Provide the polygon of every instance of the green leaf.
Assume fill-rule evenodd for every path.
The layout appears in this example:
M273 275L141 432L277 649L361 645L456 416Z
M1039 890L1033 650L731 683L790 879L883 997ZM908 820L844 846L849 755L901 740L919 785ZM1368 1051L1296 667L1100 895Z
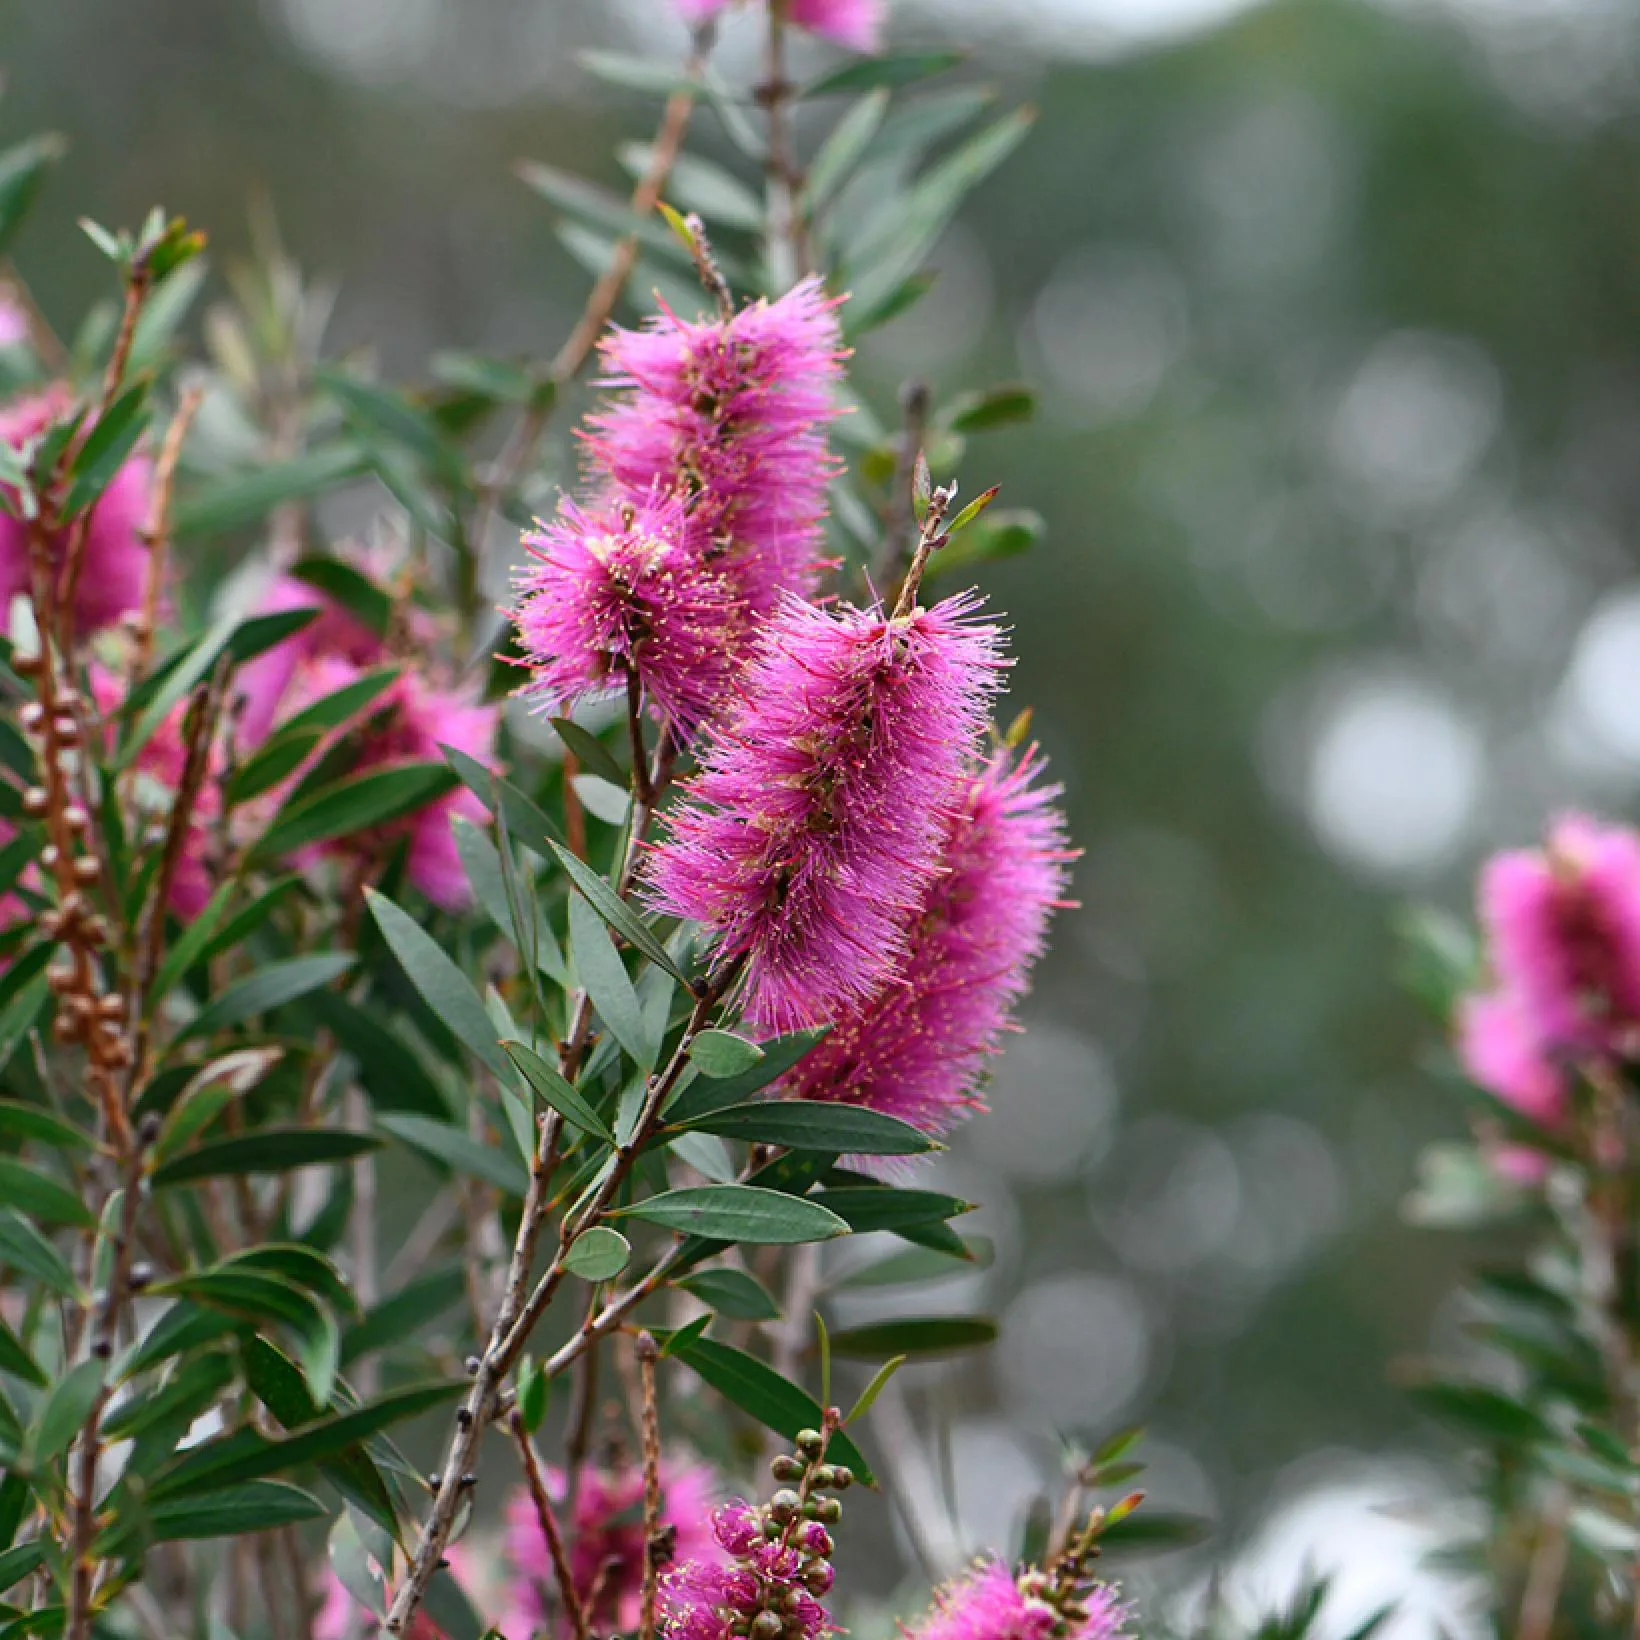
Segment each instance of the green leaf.
M614 1136L607 1124L572 1085L542 1056L521 1042L509 1041L501 1044L530 1086L543 1102L556 1111L575 1128L608 1144L614 1144Z
M250 801L277 786L292 775L311 757L324 738L323 729L315 728L306 730L287 730L270 739L244 762L238 765L223 788L224 801L231 807Z
M844 1425L855 1423L866 1414L892 1378L909 1358L903 1354L892 1357L880 1367L843 1420Z
M288 1482L266 1479L213 1491L196 1498L156 1505L146 1522L152 1542L204 1540L241 1536L281 1528L324 1516L328 1511L315 1496Z
M863 160L888 111L890 96L887 88L880 88L861 98L838 122L817 151L803 185L812 209L823 206Z
M646 1071L654 1067L661 1043L648 1025L621 956L611 940L605 923L587 900L575 896L569 903L569 932L576 975L608 1031L633 1061Z
M440 752L460 779L485 805L493 815L500 807L511 835L519 843L544 859L549 857L549 846L552 841L563 842L563 834L554 822L522 792L470 756L449 745L440 745Z
M139 381L118 396L113 404L97 421L76 455L71 467L72 482L63 509L65 516L74 517L91 507L129 455L147 426L148 418L146 407L149 385L146 381Z
M45 1561L45 1548L43 1543L37 1539L16 1545L0 1553L0 1593L8 1590L23 1578L31 1574Z
M959 538L954 539L930 561L930 577L944 577L954 572L968 570L980 564L997 562L1023 554L1037 545L1045 534L1046 524L1040 514L1026 509L993 509L968 526Z
M908 1247L850 1273L836 1285L847 1288L865 1288L904 1284L927 1285L990 1266L994 1256L993 1243L982 1237L963 1238L964 1253L952 1253L920 1247Z
M39 1386L47 1384L47 1377L35 1362L23 1343L4 1320L0 1317L0 1370Z
M777 1320L781 1313L776 1301L749 1272L729 1267L702 1270L677 1284L712 1309L733 1320L754 1321Z
M884 1186L821 1190L809 1199L822 1204L843 1218L853 1232L894 1231L947 1220L973 1210L973 1205L958 1198L934 1192Z
M835 1354L877 1359L890 1354L915 1355L943 1354L987 1345L995 1341L999 1328L993 1319L975 1316L917 1316L866 1324L834 1333L831 1342Z
M585 770L600 777L623 790L628 785L628 776L602 742L591 732L569 718L553 717L550 722L566 746Z
M935 1142L908 1123L872 1110L828 1101L771 1100L741 1104L707 1114L689 1125L695 1129L742 1141L850 1155L917 1155L940 1148Z
M1136 1552L1161 1552L1190 1546L1203 1541L1212 1534L1212 1522L1202 1517L1181 1513L1170 1513L1147 1509L1108 1525L1100 1532L1099 1541L1102 1548Z
M946 73L966 61L964 53L951 51L931 51L920 53L893 54L861 58L823 75L802 90L799 95L805 99L834 95L855 94L907 86Z
M0 1156L0 1198L11 1208L19 1209L37 1221L95 1229L97 1222L96 1216L75 1193L60 1183L8 1156Z
M1036 410L1036 396L1027 386L1009 383L961 395L944 406L938 419L938 425L951 432L969 434L1032 420Z
M153 695L147 701L120 747L116 761L116 768L128 767L180 702L215 666L239 624L237 616L221 618L164 672Z
M366 458L352 442L309 451L285 461L270 463L224 479L214 479L178 499L172 528L178 540L215 535L255 524L282 505L321 494L363 474L367 469Z
M35 1468L47 1464L67 1448L86 1422L103 1389L106 1364L93 1358L80 1363L55 1382L37 1413L27 1441L27 1467Z
M369 830L419 810L453 790L457 781L444 764L427 762L405 764L349 776L298 799L281 812L253 850L253 858L265 860L283 857L316 843Z
M497 1034L480 997L446 953L407 913L374 889L366 887L365 896L379 929L402 968L434 1015L490 1070L503 1079L512 1074L509 1060L500 1048Z
M676 1356L690 1366L709 1386L758 1421L788 1439L793 1439L801 1429L821 1427L822 1409L809 1394L754 1357L724 1343L699 1337L676 1349ZM845 1432L839 1431L830 1442L828 1457L846 1464L864 1484L875 1486L874 1477L860 1450Z
M56 1294L72 1299L79 1298L79 1289L72 1271L60 1253L28 1222L8 1209L0 1209L0 1264L8 1265L19 1274L40 1282Z
M649 960L687 986L691 983L653 932L599 874L565 847L553 841L550 846L577 889L605 923L620 937Z
M592 1226L577 1237L564 1256L564 1266L570 1273L590 1282L607 1281L620 1274L631 1260L630 1242L618 1232L606 1226Z
M669 1122L679 1126L688 1126L710 1112L735 1106L774 1082L792 1068L827 1035L829 1026L790 1034L761 1043L763 1059L742 1074L695 1085L683 1090L670 1101L664 1112Z
M66 141L55 133L33 137L0 153L0 256L7 255L48 169L66 153Z
M343 1331L340 1362L345 1367L362 1356L407 1342L426 1324L461 1301L465 1294L465 1280L462 1265L453 1264L419 1275L368 1311L363 1318Z
M208 1035L273 1010L326 985L350 970L358 959L350 952L326 952L275 962L228 986L176 1035L175 1042Z
M154 1148L156 1157L162 1163L185 1148L197 1134L207 1129L229 1102L249 1091L283 1056L282 1049L266 1047L231 1051L203 1067L184 1085L167 1115Z
M215 1177L281 1173L309 1166L330 1165L350 1160L379 1148L380 1141L370 1134L336 1129L266 1126L249 1133L214 1140L182 1153L156 1170L152 1180L158 1189Z
M191 1496L283 1472L336 1455L391 1426L452 1400L467 1389L466 1381L457 1379L412 1385L397 1389L350 1411L327 1418L296 1433L272 1440L252 1430L241 1430L190 1449L153 1483L151 1494L155 1499Z
M725 1241L766 1245L788 1245L822 1241L848 1233L848 1223L815 1200L748 1185L707 1185L664 1192L623 1210L626 1215L676 1231Z
M668 96L675 90L690 88L693 83L674 70L648 57L633 56L604 50L586 50L577 54L577 60L588 73L607 83L625 88Z
M369 673L319 699L280 725L279 735L338 728L364 712L396 683L402 674L402 668L384 667Z
M1511 1446L1553 1441L1556 1433L1540 1414L1505 1395L1484 1386L1440 1382L1411 1385L1407 1392L1419 1406L1474 1437Z
M48 1109L16 1100L0 1099L0 1135L25 1140L33 1140L64 1150L86 1151L93 1148L94 1142L90 1135Z
M358 1076L377 1114L398 1111L445 1119L451 1114L447 1100L418 1055L366 1008L360 1006L333 989L314 993L308 1004L322 1023L331 1030L356 1063Z
M725 1030L707 1029L697 1033L689 1045L688 1057L704 1076L719 1080L746 1074L764 1060L764 1050L757 1044Z
M515 1154L510 1150L481 1143L459 1128L414 1114L380 1115L377 1124L442 1168L448 1168L491 1184L513 1196L522 1198L528 1190L529 1176Z

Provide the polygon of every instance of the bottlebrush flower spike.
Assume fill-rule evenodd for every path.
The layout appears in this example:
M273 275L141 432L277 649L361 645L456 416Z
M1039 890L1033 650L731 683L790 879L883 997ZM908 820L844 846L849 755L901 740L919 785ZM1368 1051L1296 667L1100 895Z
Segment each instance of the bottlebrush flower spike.
M612 1469L588 1468L582 1472L565 1535L572 1579L594 1633L634 1633L641 1623L644 1562L642 1511L644 1476L640 1465ZM557 1587L548 1548L532 1498L521 1490L507 1504L506 1554L512 1570L508 1619L500 1626L509 1635L530 1635L548 1629L548 1613L557 1610ZM661 1526L672 1533L673 1562L694 1561L713 1566L724 1560L710 1519L716 1487L713 1472L704 1465L666 1458L661 1463ZM567 1480L561 1471L547 1472L548 1490L556 1503L567 1496Z
M724 319L686 323L667 310L638 331L615 330L602 344L607 383L622 395L589 422L589 449L622 495L638 506L659 490L686 500L712 556L754 617L769 613L784 591L812 591L818 570L827 485L836 470L823 429L839 412L834 395L843 356L834 302L811 277L774 302L761 300Z
M947 826L939 869L911 929L906 965L860 1009L844 1016L781 1084L791 1097L859 1104L905 1120L931 1136L942 1136L968 1111L981 1106L975 1090L987 1057L995 1051L1044 945L1050 913L1063 902L1069 860L1064 819L1055 802L1061 788L1041 783L1042 761L1033 747L1022 755L1000 752L971 777Z
M92 508L84 539L74 597L74 628L82 636L107 627L142 607L150 553L141 537L152 479L152 465L144 455L133 455L121 465ZM0 442L18 451L71 409L73 399L66 387L56 386L12 402L0 410ZM32 568L27 527L22 520L0 510L0 601L32 593ZM50 544L55 575L61 573L73 525L53 532Z
M901 618L846 607L824 611L788 597L769 620L740 684L738 703L706 756L689 801L672 814L668 836L651 852L646 866L650 898L658 910L699 921L715 936L715 969L720 975L745 961L745 1018L778 1031L825 1022L863 1006L902 965L912 916L923 902L1002 668L997 628L978 622L979 599L967 593Z
M786 0L786 16L791 23L857 51L873 52L880 48L885 9L884 0ZM696 25L726 10L732 0L678 0L678 10L686 22Z
M926 1617L907 1632L907 1640L1119 1640L1128 1633L1128 1610L1112 1586L1097 1583L1080 1593L1074 1616L1068 1618L1030 1585L1043 1581L1040 1574L1028 1572L1018 1579L999 1561L986 1561L935 1594L933 1607Z
M1576 814L1556 821L1543 851L1511 851L1495 856L1483 871L1480 888L1481 917L1488 937L1490 960L1500 988L1513 1000L1542 1055L1619 1051L1640 1029L1640 838L1626 828L1607 826Z
M741 650L737 638L745 623L745 607L731 582L709 563L681 498L655 495L638 504L614 500L588 511L565 499L554 522L524 538L535 561L516 574L513 616L525 662L534 674L521 692L559 711L586 697L625 689L629 670L635 673L651 706L687 734L724 700Z

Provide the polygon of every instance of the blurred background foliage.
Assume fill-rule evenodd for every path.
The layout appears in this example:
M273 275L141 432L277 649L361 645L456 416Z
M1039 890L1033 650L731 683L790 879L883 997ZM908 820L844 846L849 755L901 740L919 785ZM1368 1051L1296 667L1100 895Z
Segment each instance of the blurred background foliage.
M905 377L925 374L941 394L1017 375L1040 393L1040 419L972 442L963 478L1045 516L1046 545L986 574L1016 633L1015 706L1032 702L1087 852L1024 1038L999 1065L993 1103L941 1165L998 1246L972 1297L1002 1314L1003 1338L987 1356L908 1374L912 1426L950 1451L958 1484L948 1531L933 1464L925 1515L953 1551L1006 1537L1055 1457L1055 1432L1147 1422L1158 1501L1214 1517L1213 1561L1247 1550L1233 1577L1285 1579L1308 1553L1378 1595L1406 1581L1451 1450L1392 1385L1396 1358L1449 1343L1455 1323L1443 1299L1464 1248L1398 1222L1419 1144L1459 1120L1423 1064L1435 1034L1394 980L1393 916L1408 897L1462 905L1476 858L1569 801L1622 812L1640 783L1640 92L1640 13L1624 0L1282 0L1243 9L1225 0L907 0L895 9L895 40L972 42L980 72L1040 108L1037 128L944 240L933 295L861 345L856 381L888 424ZM549 356L579 309L587 281L512 168L524 156L616 183L615 145L650 134L651 108L586 76L575 53L598 44L681 57L684 36L662 5L531 0L0 0L3 136L56 128L73 145L17 256L48 318L68 330L107 281L74 217L134 224L156 199L211 232L214 279L251 253L254 215L336 299L331 345L374 355L389 378L416 379L439 347ZM751 70L756 30L736 24L721 45L725 71ZM706 115L692 143L734 164ZM897 1572L887 1556L863 1575L886 1594Z

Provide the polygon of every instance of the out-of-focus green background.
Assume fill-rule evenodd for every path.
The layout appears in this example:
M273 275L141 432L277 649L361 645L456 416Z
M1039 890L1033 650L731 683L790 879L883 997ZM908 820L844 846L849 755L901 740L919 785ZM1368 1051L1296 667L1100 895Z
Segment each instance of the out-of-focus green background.
M1418 1147L1457 1118L1418 1060L1434 1036L1393 980L1392 916L1407 897L1461 903L1478 854L1570 801L1622 812L1640 781L1640 80L1640 11L1627 0L1220 0L905 0L893 19L897 41L971 40L1005 97L1039 104L1038 128L948 236L934 296L862 346L858 380L887 415L908 372L948 390L1020 375L1041 393L1041 421L975 442L964 478L1046 515L1049 544L988 577L1017 634L1016 702L1033 702L1087 855L1022 1039L944 1172L986 1206L998 1263L967 1295L997 1308L1004 1335L985 1363L922 1371L906 1402L916 1431L947 1430L960 1505L951 1522L937 1503L939 1466L905 1476L936 1552L995 1542L1054 1459L1054 1430L1147 1422L1160 1501L1213 1514L1241 1577L1293 1570L1308 1549L1386 1593L1408 1578L1417 1532L1371 1513L1372 1502L1440 1498L1444 1447L1388 1382L1393 1361L1449 1336L1444 1300L1460 1249L1396 1222ZM103 287L106 267L72 220L134 223L156 199L209 230L218 267L247 249L247 196L266 196L295 258L339 287L333 338L409 378L437 346L553 350L587 284L509 168L522 155L613 180L612 146L647 130L648 109L587 79L574 53L589 44L682 52L665 5L505 0L0 0L1 134L56 127L74 144L18 256L48 316L68 326ZM727 31L725 72L750 63L751 24ZM724 157L708 118L693 140Z

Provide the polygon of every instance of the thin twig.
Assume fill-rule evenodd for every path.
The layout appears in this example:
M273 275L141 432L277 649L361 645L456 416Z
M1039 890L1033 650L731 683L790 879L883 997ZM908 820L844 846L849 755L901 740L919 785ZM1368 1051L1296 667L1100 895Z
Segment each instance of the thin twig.
M891 487L880 552L870 574L874 589L884 598L890 596L917 537L916 502L915 492L920 461L924 455L931 402L931 390L925 382L913 381L904 385L901 395L903 426L896 453L896 468Z
M646 1331L639 1334L636 1344L640 1383L641 1433L644 1486L643 1525L644 1552L639 1640L654 1640L660 1569L664 1543L661 1524L660 1443L656 1366L660 1351L653 1336Z
M520 1412L516 1408L509 1414L508 1425L518 1449L527 1487L549 1553L561 1599L570 1622L574 1640L588 1640L588 1615L576 1588L572 1569L552 1505L542 1469Z
M764 81L756 93L767 114L768 249L771 278L778 291L786 290L811 270L806 230L798 204L803 178L796 162L791 130L791 107L795 88L788 77L786 58L787 0L769 0L764 60Z
M140 627L136 631L131 677L132 689L147 675L151 660L170 542L170 524L175 478L185 440L203 399L203 389L195 385L184 390L163 441L154 473L147 519L140 535L149 550Z

